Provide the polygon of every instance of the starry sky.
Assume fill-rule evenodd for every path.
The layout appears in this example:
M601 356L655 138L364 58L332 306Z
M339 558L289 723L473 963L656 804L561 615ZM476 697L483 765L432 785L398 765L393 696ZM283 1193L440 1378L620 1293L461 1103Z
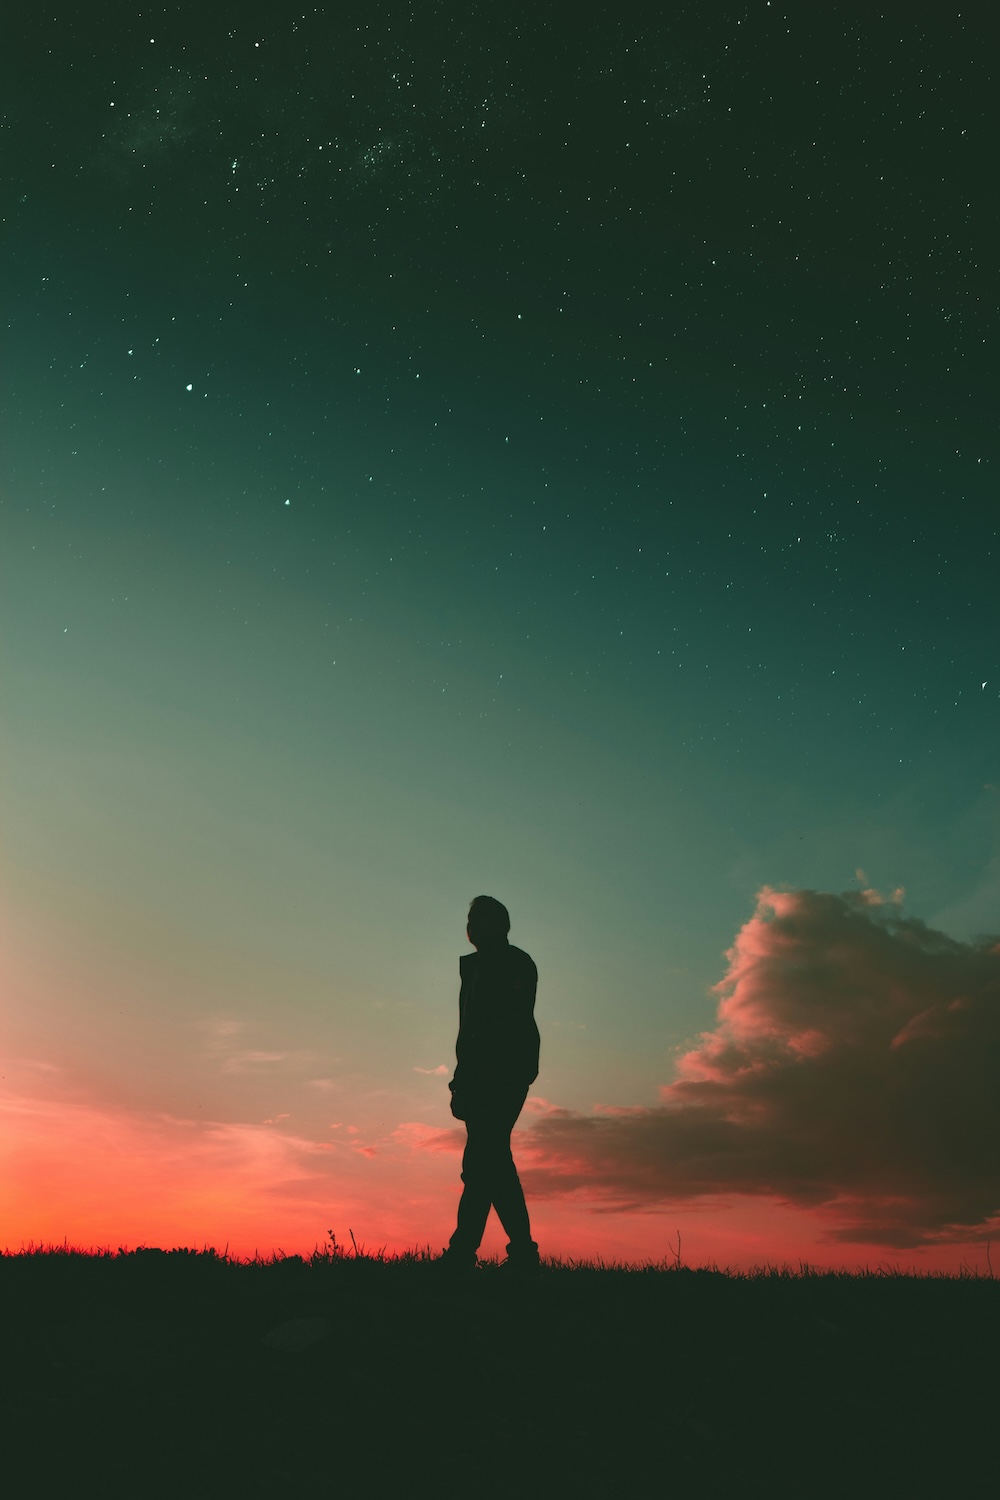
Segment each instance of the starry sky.
M447 1109L468 901L486 891L510 907L513 940L537 961L541 1072L514 1138L542 1254L662 1257L679 1232L691 1262L977 1265L1000 1205L1000 905L1000 779L995 389L996 99L984 13L750 3L616 6L590 17L550 3L206 7L54 4L11 20L3 65L2 871L5 917L6 1242L198 1244L306 1252L332 1229L373 1245L441 1247L453 1227L462 1139Z

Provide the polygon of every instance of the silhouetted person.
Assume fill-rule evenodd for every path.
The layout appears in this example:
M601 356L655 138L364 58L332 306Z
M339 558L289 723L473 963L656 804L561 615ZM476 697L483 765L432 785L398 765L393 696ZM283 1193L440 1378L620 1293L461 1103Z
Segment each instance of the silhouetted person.
M510 919L506 908L491 896L477 896L469 906L467 936L478 952L460 957L460 1025L456 1046L457 1067L450 1083L452 1115L466 1123L467 1141L462 1164L463 1191L458 1210L457 1226L442 1260L457 1269L474 1268L491 1206L495 1208L508 1237L507 1260L513 1270L530 1270L538 1267L538 1247L531 1237L528 1211L510 1146L511 1132L525 1102L528 1089L538 1076L540 1039L534 1016L538 969L528 954L508 942Z

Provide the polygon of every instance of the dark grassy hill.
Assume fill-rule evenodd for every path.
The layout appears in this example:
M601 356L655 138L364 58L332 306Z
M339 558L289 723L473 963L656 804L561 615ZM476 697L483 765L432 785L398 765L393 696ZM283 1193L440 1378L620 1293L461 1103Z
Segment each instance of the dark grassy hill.
M643 1269L547 1264L537 1282L519 1285L488 1264L463 1285L443 1283L425 1259L330 1255L240 1263L209 1252L143 1250L129 1253L28 1252L0 1257L4 1485L8 1495L269 1496L568 1496L895 1496L990 1491L997 1470L999 1286L987 1278L763 1272L745 1276L667 1266Z

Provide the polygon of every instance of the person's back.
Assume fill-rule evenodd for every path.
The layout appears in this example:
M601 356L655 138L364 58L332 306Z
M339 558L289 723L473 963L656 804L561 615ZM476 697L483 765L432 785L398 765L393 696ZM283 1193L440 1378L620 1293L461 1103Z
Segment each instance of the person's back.
M482 944L478 952L460 957L461 988L459 1001L460 1025L456 1048L456 1079L465 1094L477 1091L481 1085L508 1086L513 1090L529 1087L538 1076L540 1039L534 1016L538 969L529 955L505 939Z

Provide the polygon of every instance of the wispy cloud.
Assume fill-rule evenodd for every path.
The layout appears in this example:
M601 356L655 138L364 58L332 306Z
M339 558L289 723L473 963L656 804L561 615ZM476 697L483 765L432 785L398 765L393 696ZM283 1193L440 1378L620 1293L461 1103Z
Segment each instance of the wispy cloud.
M212 1019L197 1023L197 1028L205 1038L204 1051L223 1075L258 1074L276 1070L284 1073L307 1072L330 1062L330 1057L321 1058L314 1052L304 1049L290 1049L266 1046L267 1036L252 1038L247 1032L262 1032L263 1027L226 1019ZM328 1078L308 1080L310 1087L335 1087L334 1080ZM265 1045L234 1047L234 1040L238 1037L245 1042L252 1040L264 1041Z
M972 1239L985 1233L1000 1208L1000 939L963 943L901 914L897 898L886 902L871 890L842 894L765 889L727 956L728 972L718 986L718 1023L678 1060L676 1081L662 1086L659 1106L600 1107L589 1115L546 1105L520 1137L524 1184L535 1196L582 1197L598 1208L652 1209L674 1201L724 1194L763 1195L822 1212L833 1240L905 1247Z
M464 1129L444 1129L419 1122L403 1122L391 1132L391 1139L399 1145L415 1151L452 1154L461 1154L465 1147L466 1134Z
M257 1072L265 1065L283 1062L287 1057L288 1053L246 1050L234 1054L224 1059L220 1066L220 1072L229 1074Z
M216 1050L221 1047L231 1046L231 1039L246 1029L246 1023L234 1018L214 1016L216 1017L198 1018L189 1023L192 1030L206 1038L206 1044L209 1050Z

